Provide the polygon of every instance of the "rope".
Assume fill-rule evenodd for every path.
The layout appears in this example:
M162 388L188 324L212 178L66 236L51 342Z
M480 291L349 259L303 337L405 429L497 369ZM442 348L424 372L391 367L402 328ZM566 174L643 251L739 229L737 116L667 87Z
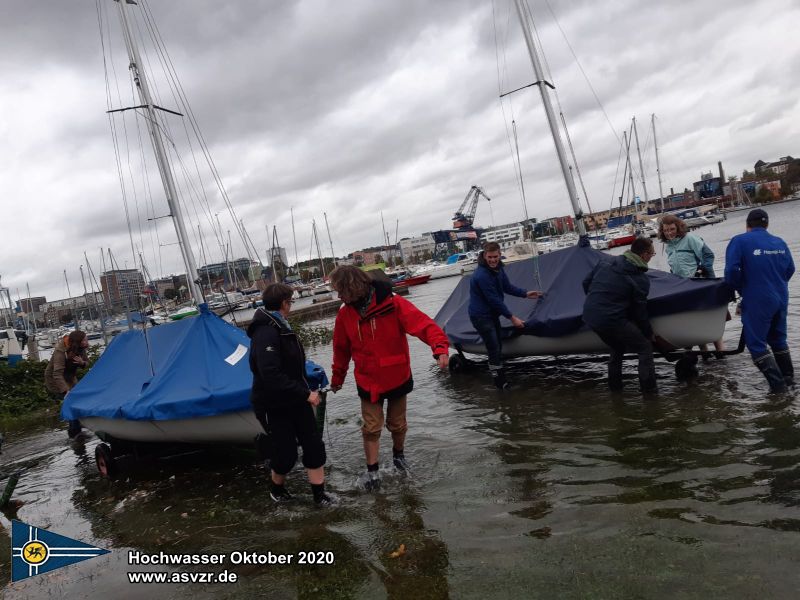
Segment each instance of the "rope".
M243 244L247 247L244 237L239 225L239 221L218 171L209 150L187 97L180 82L175 73L174 65L155 21L152 17L152 13L147 0L141 0L143 12L152 31L157 46L160 50L166 64L167 71L174 83L179 99L179 104L183 107L208 164L214 180L231 217L237 232Z
M495 44L496 66L498 86L498 93L500 106L512 163L514 165L515 177L523 205L523 214L528 215L527 207L523 189L521 167L515 158L514 146L512 145L510 132L508 126L508 119L505 113L505 109L502 95L503 93L503 86L500 65L500 58L498 50L499 45L497 33L497 26L495 12L495 2L492 0L492 5L493 27ZM505 49L507 40L506 38L503 47L503 71L507 71L507 62ZM513 106L509 95L508 98L512 124L515 121ZM509 29L507 19L506 34ZM510 20L510 5L508 13Z
M602 112L613 134L619 143L622 143L599 97L575 52L552 7L549 0L545 0L546 5L565 41L580 71L587 83L598 106Z

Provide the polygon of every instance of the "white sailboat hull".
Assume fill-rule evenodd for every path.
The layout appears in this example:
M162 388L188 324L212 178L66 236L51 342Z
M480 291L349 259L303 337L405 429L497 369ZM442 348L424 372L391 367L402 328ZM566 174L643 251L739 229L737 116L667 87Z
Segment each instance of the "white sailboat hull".
M100 417L86 417L81 419L82 425L96 433L100 437L106 434L116 439L135 442L252 445L256 435L263 432L263 428L256 418L252 410L248 410L213 416L184 419L153 421L144 421L106 418Z
M724 332L727 305L705 310L688 311L657 317L650 320L655 333L680 348L708 343L721 339ZM596 353L607 353L609 349L593 331L582 331L577 333L556 338L527 335L522 335L503 341L503 357L512 357ZM484 344L462 344L462 348L465 352L486 355L486 350Z
M451 265L441 265L426 271L421 271L417 274L431 274L431 280L436 279L456 276L460 276L473 271L477 268L477 263L471 263L465 264L459 263L455 263Z

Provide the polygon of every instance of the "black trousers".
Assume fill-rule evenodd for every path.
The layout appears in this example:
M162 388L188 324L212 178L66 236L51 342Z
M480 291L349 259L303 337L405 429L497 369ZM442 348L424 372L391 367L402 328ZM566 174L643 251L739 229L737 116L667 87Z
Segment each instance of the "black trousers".
M622 388L622 362L625 351L629 351L638 354L638 376L642 389L649 389L655 386L656 379L652 343L633 322L628 321L624 326L611 329L596 329L595 331L604 343L610 347L611 353L608 369L609 386L613 388Z
M270 435L272 455L270 466L273 471L280 475L286 475L294 466L298 457L298 443L302 449L302 464L309 469L315 469L323 466L326 461L326 451L321 435L318 430L312 406L306 401L290 407L266 410L266 414L257 412L256 416Z

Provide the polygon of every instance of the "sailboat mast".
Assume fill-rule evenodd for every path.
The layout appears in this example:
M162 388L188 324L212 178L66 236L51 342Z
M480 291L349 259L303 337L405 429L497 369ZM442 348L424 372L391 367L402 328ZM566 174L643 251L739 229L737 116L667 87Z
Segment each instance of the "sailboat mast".
M528 49L534 71L537 86L540 92L561 168L572 206L576 221L576 229L581 237L587 236L583 216L574 182L572 178L558 127L558 123L550 100L548 88L554 86L545 80L535 44L528 23L533 21L531 16L526 17L527 5L521 0L514 0L520 22Z
M645 204L645 210L649 209L649 199L646 187L645 179L645 175L641 153L639 142L638 133L635 117L633 117L633 129L635 137L637 152L641 175L641 179L644 198Z
M326 276L324 262L321 253L318 231L314 220L312 220L312 231L313 239L315 243L321 268L322 275L323 280Z
M626 144L626 152L629 183L629 192L634 204L634 214L638 217L638 204L636 201L636 197L635 184L633 175L632 164L630 156L631 138L625 131L624 140Z
M32 313L33 313L33 333L35 338L37 328L35 310L33 310L33 306L31 298L30 288L28 283L26 281L26 287L28 298L28 303ZM30 325L30 319L29 322Z
M520 181L520 185L523 204L524 215L526 226L528 226L529 217L525 192L524 187L524 182L521 167L521 163L519 155L519 150L516 124L515 120L512 120L512 126L514 137Z
M329 241L332 257L334 267L335 269L337 265L331 237L326 212L323 213L326 226L326 229Z
M293 207L290 207L292 230L294 247L295 255L295 262L296 274L299 275L299 257L297 245L297 241L295 227L293 212Z
M197 285L197 270L192 251L189 245L189 237L186 230L173 176L167 157L166 151L157 124L156 114L147 81L141 68L142 62L130 28L127 12L127 0L121 0L117 2L119 8L125 42L130 62L129 68L132 74L136 88L145 110L147 127L150 134L167 200L187 273L187 282L191 296L196 303L202 303L202 294Z
M658 179L660 200L660 212L663 213L664 211L664 199L662 185L661 172L658 151L658 147L656 135L655 121L655 117L654 112L651 116L652 129L654 142L656 163Z

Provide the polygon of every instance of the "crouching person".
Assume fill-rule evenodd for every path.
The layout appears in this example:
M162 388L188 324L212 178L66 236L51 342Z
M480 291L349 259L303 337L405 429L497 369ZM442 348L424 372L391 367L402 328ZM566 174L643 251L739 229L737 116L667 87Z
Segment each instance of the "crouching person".
M45 382L45 387L52 398L57 401L62 401L66 395L78 383L77 374L78 369L88 365L88 359L87 350L89 343L86 333L80 330L76 330L64 337L56 344L51 358L46 368L44 376ZM79 420L70 420L68 426L68 437L73 438L81 433L82 427Z
M251 401L256 416L270 437L271 453L271 476L270 497L278 503L293 499L285 486L286 476L294 466L298 458L297 445L302 447L302 462L307 472L315 503L319 506L328 506L334 501L325 491L324 481L325 447L317 426L313 408L320 403L319 393L310 390L305 378L305 355L303 347L287 321L292 305L292 287L275 282L267 286L263 294L263 306L257 310L247 332L251 339L250 366L253 376Z
M652 342L654 338L647 311L647 299L650 287L647 264L655 253L652 241L647 238L639 237L633 243L630 250L608 262L600 261L582 283L587 296L584 304L583 321L612 349L608 367L608 386L614 392L622 389L622 361L626 349L639 355L638 373L641 392L652 393L657 391Z

